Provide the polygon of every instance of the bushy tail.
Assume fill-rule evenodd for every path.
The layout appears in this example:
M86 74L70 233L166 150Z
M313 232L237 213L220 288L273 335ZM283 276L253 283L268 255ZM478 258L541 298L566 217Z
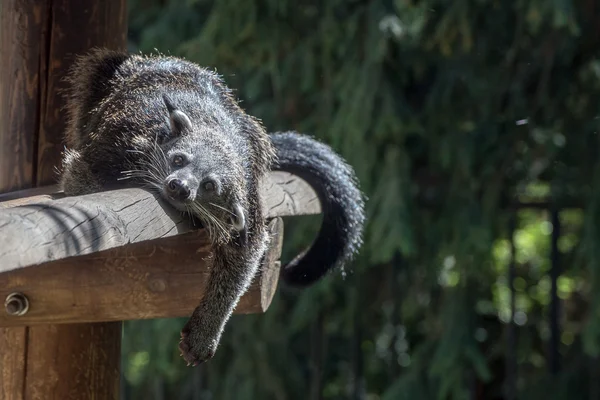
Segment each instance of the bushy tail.
M277 160L271 169L289 172L305 180L316 192L320 201L323 214L322 226L316 239L308 249L293 260L282 269L282 279L288 284L295 286L308 286L319 280L330 270L339 267L351 260L362 244L362 235L365 218L363 197L353 170L345 161L328 146L308 136L292 132L273 133L270 136L276 150Z

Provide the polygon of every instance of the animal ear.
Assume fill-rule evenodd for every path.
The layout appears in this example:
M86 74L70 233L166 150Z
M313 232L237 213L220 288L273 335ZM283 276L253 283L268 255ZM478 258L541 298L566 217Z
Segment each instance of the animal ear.
M192 124L188 116L182 111L176 108L173 104L170 98L165 94L163 94L163 99L167 108L169 115L171 133L175 138L185 133L190 131L192 128Z
M235 230L239 232L243 231L246 227L246 220L243 209L239 204L235 204L233 208L233 212L231 218L231 222Z
M238 240L239 245L243 246L246 245L248 238L248 231L247 227L246 218L243 209L239 204L235 204L233 208L233 212L231 217L231 221L233 228L237 231L239 235Z

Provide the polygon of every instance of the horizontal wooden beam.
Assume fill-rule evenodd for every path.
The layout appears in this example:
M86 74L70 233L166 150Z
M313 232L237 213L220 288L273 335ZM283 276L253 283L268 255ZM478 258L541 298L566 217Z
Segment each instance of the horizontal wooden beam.
M194 230L187 217L178 212L148 191L137 188L128 188L81 196L60 198L60 195L40 195L30 198L10 200L3 203L0 212L0 273L75 256L89 254L129 244L178 235ZM263 184L261 192L265 206L266 217L317 214L321 211L317 195L308 184L299 178L285 172L273 172Z
M18 293L25 295L28 303L28 311L22 316L9 315L4 309L0 314L0 327L46 324L79 323L189 316L198 304L204 291L210 269L211 246L205 231L200 230L180 235L123 246L87 255L70 258L42 265L10 271L0 275L0 299L4 300L9 294ZM273 239L260 270L246 294L241 298L235 311L239 314L264 312L270 304L277 287L283 232L283 223L279 217L270 221L269 228Z
M210 270L211 244L204 230L194 229L184 217L150 193L141 189L130 188L67 198L52 191L39 191L31 197L6 200L0 204L0 300L6 308L0 311L0 327L127 320L166 317L189 316L201 298ZM273 237L261 269L247 293L242 297L235 313L262 313L268 308L277 286L283 231L282 216L317 214L321 211L317 196L307 183L289 173L273 172L263 184L262 191L270 231ZM28 310L24 313L17 312L24 300Z

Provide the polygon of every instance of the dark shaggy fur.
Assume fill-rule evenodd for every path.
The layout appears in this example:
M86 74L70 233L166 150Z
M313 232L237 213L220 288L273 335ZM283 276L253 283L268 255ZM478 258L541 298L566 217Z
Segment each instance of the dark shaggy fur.
M214 244L214 263L205 294L182 331L180 348L185 359L192 364L205 361L214 355L224 327L240 297L247 289L256 272L269 240L265 227L258 183L271 168L289 171L305 179L318 193L324 213L322 228L317 239L308 250L285 267L282 272L284 281L296 285L308 285L320 279L328 270L345 264L359 248L364 220L364 204L352 169L327 146L308 137L290 132L268 136L260 123L241 109L219 76L190 62L172 57L131 55L103 50L94 50L76 61L68 78L70 85L67 100L69 121L66 138L67 146L63 159L61 183L66 195L78 195L104 190L123 181L146 185L154 189L174 207L197 217L208 230Z

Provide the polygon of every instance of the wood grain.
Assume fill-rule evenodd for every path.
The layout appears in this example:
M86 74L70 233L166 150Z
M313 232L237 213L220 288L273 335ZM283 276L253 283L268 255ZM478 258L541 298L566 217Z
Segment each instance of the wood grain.
M87 399L117 400L119 396L122 323L110 322L108 323L55 325L42 325L29 328L26 380L24 391L24 399L55 400L68 399L72 400Z
M27 354L27 335L30 329L26 327L14 327L12 328L0 328L0 399L15 400L24 398L23 390L25 383L26 364Z
M4 299L11 292L23 292L30 302L29 312L22 316L11 316L4 312L0 313L0 327L44 324L130 320L154 318L189 316L201 299L210 271L211 245L204 230L162 239L138 243L80 257L73 257L48 264L0 274L0 299ZM273 239L258 275L236 308L235 313L254 313L266 311L276 290L279 273L278 262L281 252L283 223L279 217L270 222L269 227Z
M54 182L54 168L60 157L63 118L61 110L62 100L57 90L69 60L76 53L81 53L94 46L108 46L114 49L126 49L126 0L91 1L45 0L1 0L0 5L0 192L31 187L39 183ZM121 323L104 323L94 325L73 325L24 327L0 329L0 398L4 400L39 399L118 399Z
M44 1L2 0L0 4L0 165L0 191L14 190L31 186L34 179L34 162L36 151L35 146L38 127L37 115L40 107L39 93L40 85L39 55L43 44L42 39L46 14ZM36 57L29 57L35 53Z
M105 47L117 50L126 50L127 23L127 11L126 2L120 0L98 1L46 0L46 23L42 38L43 42L51 45L41 47L40 59L42 60L40 71L40 120L37 149L37 164L36 185L46 185L56 182L55 167L59 165L61 152L63 148L63 135L65 128L65 113L62 109L64 102L63 92L66 87L64 79L76 56L86 52L93 47Z
M319 214L321 210L319 200L311 186L302 179L287 172L279 171L272 171L262 183L261 196L265 204L272 205L265 211L265 216L276 214L280 216L307 215ZM57 184L13 191L0 194L0 209L39 202L59 199L65 197Z
M31 57L32 53L39 55L44 16L44 3L34 5L32 1L12 0L1 0L0 5L0 192L30 187L34 180L34 169L35 147L38 125L36 116L39 109L39 57ZM0 328L0 399L21 400L25 398L24 392L29 328L19 327L15 328Z
M188 219L148 191L137 188L128 188L74 197L66 197L55 200L44 199L38 202L23 204L24 200L14 200L4 203L10 205L16 203L22 205L1 209L0 214L0 242L4 244L0 249L0 273L79 255L83 255L143 241L173 236L193 230ZM266 216L271 217L317 213L320 207L316 195L305 182L289 174L274 173L274 179L269 179L262 184Z

